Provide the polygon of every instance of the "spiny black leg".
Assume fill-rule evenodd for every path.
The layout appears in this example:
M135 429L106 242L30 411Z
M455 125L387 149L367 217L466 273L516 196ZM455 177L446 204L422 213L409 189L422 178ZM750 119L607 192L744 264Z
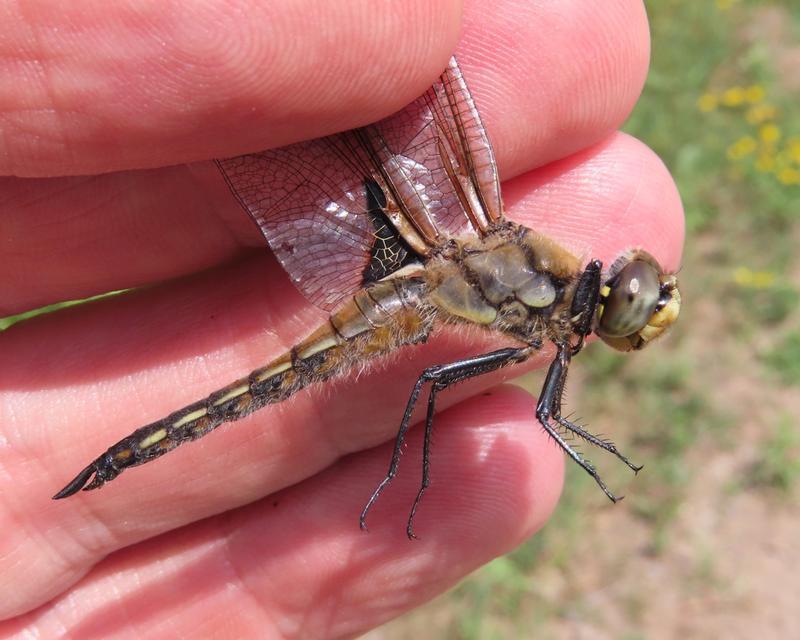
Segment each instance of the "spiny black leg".
M624 496L615 496L609 489L597 472L593 465L586 460L566 443L558 432L547 422L546 418L539 417L539 421L548 433L567 454L567 455L590 475L610 500L615 503L623 499Z
M578 341L572 348L572 355L575 355L582 349L585 337L591 333L591 328L600 293L602 265L601 261L594 259L586 267L577 284L571 307L571 315L574 333L578 335Z
M582 427L562 417L562 399L565 386L569 362L576 352L574 346L570 352L570 356L566 359L565 364L562 364L556 387L556 391L550 404L551 416L558 424L582 438L591 444L611 453L621 460L637 474L643 467L634 464L616 448L613 442L604 440L587 431Z
M418 506L424 493L430 484L430 454L433 420L435 409L435 402L438 391L445 389L447 385L440 382L433 382L428 399L423 448L423 456L422 481L418 492L411 509L407 524L407 535L409 539L417 538L413 531L413 520Z
M426 460L429 464L430 436L436 392L457 382L496 370L506 365L522 362L529 357L535 347L522 348L507 348L444 365L437 365L424 370L416 382L408 401L395 442L393 454L387 474L370 497L361 514L359 522L362 530L366 530L366 517L370 509L380 495L397 473L404 439L410 424L410 419L422 388L426 382L433 382L434 386L429 397L428 416L426 420L426 444L424 449L423 470L423 484L414 503L407 528L411 530L411 521L422 494L429 483L429 465L426 469Z
M617 449L614 443L603 439L590 433L580 426L558 415L553 417L556 422L568 430L574 433L591 444L611 453L626 464L635 473L637 473L644 467L633 463Z
M428 380L426 374L431 370L425 370L416 383L408 400L396 438L393 452L388 471L385 477L376 488L366 504L360 516L359 523L361 530L367 530L366 517L369 510L379 496L397 473L403 444L409 425L411 416L418 397L423 386Z
M587 461L566 442L555 427L549 421L561 413L561 398L572 353L572 348L567 344L559 344L557 348L557 353L556 357L549 367L536 410L537 418L547 432L565 452L568 456L589 474L612 502L616 502L622 499L622 496L617 497L610 491L593 466Z

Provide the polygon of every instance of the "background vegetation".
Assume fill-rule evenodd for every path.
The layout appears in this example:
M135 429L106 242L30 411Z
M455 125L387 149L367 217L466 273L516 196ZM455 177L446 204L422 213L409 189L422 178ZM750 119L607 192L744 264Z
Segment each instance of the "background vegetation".
M593 430L608 434L645 469L634 481L625 466L591 452L611 487L627 487L627 500L612 509L587 476L570 464L564 497L554 517L543 532L512 553L493 561L433 604L370 634L369 638L621 638L796 637L800 596L798 478L800 474L800 308L800 1L652 0L648 5L653 39L652 67L643 96L624 129L648 143L667 163L681 190L687 217L687 243L681 274L684 308L676 332L656 349L624 357L598 344L588 348L571 370L570 391ZM541 373L521 382L536 392L541 384Z

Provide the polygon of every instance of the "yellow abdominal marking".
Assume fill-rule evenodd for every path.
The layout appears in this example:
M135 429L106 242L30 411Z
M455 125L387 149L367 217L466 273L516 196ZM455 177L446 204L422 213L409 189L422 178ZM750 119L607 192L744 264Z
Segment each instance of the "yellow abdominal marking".
M232 399L240 396L246 393L250 390L249 384L243 384L233 389L213 403L214 406L219 406Z
M283 363L267 369L255 377L256 381L262 382L270 378L291 368L291 362L287 362L289 361Z
M172 427L175 428L182 426L197 419L206 415L207 413L207 408L201 408L190 413L184 416L172 424Z
M139 448L145 449L161 441L167 436L167 432L165 428L163 428L151 434L139 442Z
M301 359L306 359L318 353L338 345L339 343L335 335L331 335L313 343L303 347L302 351L298 351L297 356Z

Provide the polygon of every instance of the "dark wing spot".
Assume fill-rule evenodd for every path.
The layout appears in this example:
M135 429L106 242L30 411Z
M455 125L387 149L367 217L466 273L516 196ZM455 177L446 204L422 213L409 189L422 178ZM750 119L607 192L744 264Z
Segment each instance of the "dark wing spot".
M387 203L385 196L379 185L374 180L366 179L365 183L367 206L374 230L373 234L374 239L370 254L370 260L363 273L363 281L365 285L382 279L418 259L416 255L392 226L384 211Z

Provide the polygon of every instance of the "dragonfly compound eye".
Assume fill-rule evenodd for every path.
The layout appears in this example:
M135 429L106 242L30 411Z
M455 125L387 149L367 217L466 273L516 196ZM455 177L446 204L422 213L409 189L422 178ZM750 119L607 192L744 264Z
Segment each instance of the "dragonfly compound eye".
M647 326L650 320L656 312L661 300L661 284L658 271L648 262L641 260L633 260L626 265L605 285L601 300L601 307L597 332L600 337L613 346L617 347L618 339L626 339L631 340L627 349L641 347L632 338Z

